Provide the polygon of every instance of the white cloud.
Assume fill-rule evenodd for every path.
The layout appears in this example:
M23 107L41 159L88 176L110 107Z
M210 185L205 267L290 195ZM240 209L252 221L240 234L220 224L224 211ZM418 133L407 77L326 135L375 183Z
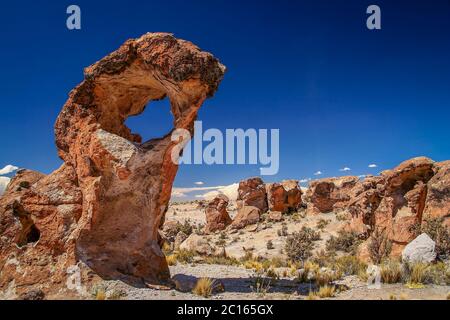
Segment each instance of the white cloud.
M351 168L347 167L345 167L339 170L340 171L342 172L351 171Z
M371 164L367 167L372 168L376 168L379 167L375 164Z
M366 175L359 175L358 178L362 179L366 178Z
M306 183L310 181L312 179L308 178L307 179L303 179L299 180L299 183Z
M318 176L324 174L320 171L316 171L318 172L314 173L315 176Z
M0 177L0 197L3 194L11 179L7 177Z
M204 182L200 181L199 182L195 182L195 185L202 186L200 185L204 185Z
M18 170L19 168L15 166L11 165L7 165L2 169L0 169L0 175L6 175L14 172Z

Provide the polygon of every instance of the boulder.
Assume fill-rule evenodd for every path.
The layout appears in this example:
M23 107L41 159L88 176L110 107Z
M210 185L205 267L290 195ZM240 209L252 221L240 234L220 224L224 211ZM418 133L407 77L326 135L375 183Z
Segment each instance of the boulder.
M205 210L206 220L205 233L209 234L218 231L224 230L227 226L231 224L232 220L229 215L227 209L229 202L228 196L221 194L216 196L213 200L209 202Z
M285 213L292 212L296 212L302 205L302 192L296 180L286 180L279 183L272 183L266 184L266 190L268 203L268 207L270 211L275 211Z
M283 186L287 193L287 211L297 212L302 206L302 192L297 180L286 180L281 182L282 187Z
M245 206L250 206L255 207L259 209L261 213L265 213L268 209L267 196L265 185L261 178L257 177L244 180L239 183L237 201L238 205L238 209Z
M268 204L268 207L270 211L276 211L284 213L287 212L288 208L288 203L287 202L288 198L288 194L284 187L281 184L277 183L269 183L271 184L266 184L266 188Z
M170 276L168 266L160 247L161 243L158 230L162 226L171 196L172 186L178 167L172 156L181 140L172 141L171 134L145 142L125 125L126 118L141 114L150 102L166 98L170 100L175 129L186 129L192 134L198 111L205 99L213 96L225 72L225 67L215 58L189 42L177 39L168 33L149 33L139 38L126 41L119 49L85 69L83 82L73 89L55 124L55 138L59 156L64 162L60 169L44 177L40 176L36 182L29 181L16 188L19 177L8 185L8 189L0 199L0 264L3 268L0 277L0 291L10 288L12 279L18 295L31 290L33 286L41 286L46 297L53 291L67 296L77 288L66 283L72 271L84 264L104 279L119 279L136 286L159 284L169 281ZM81 278L84 284L91 278Z
M306 196L308 204L307 214L314 214L334 212L345 208L351 199L350 194L352 189L359 181L359 177L349 176L336 178L327 178L314 181L311 182Z
M251 206L244 206L240 208L239 208L236 216L234 220L231 225L233 229L241 229L249 225L256 224L260 221L260 218L261 212L259 208Z
M188 237L189 236L184 233L185 232L179 231L174 240L174 249L178 251L181 245Z
M205 255L209 256L214 255L215 251L215 249L208 241L208 240L201 236L194 233L193 232L179 247L180 250L192 251L195 252L200 255Z
M428 263L433 262L436 258L437 255L435 249L435 243L428 235L424 233L419 236L405 247L402 253L402 261L404 262L415 263L419 262Z
M268 220L274 222L279 222L284 220L282 212L275 211L271 211L268 216Z

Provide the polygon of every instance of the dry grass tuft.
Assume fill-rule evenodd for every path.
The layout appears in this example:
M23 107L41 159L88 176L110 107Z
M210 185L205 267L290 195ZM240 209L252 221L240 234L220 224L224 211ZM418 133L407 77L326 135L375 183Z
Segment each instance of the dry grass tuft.
M197 282L192 292L197 295L202 297L207 298L211 296L213 292L214 280L213 280L209 278L200 278Z
M328 298L335 297L336 293L336 290L334 286L330 286L326 285L321 287L320 288L317 294L320 298Z
M177 263L177 256L174 254L170 254L172 255L166 256L167 265L168 264L170 266L175 266Z
M390 284L398 283L402 281L402 270L401 265L398 261L390 260L389 260L384 262L381 266L381 279L383 283Z

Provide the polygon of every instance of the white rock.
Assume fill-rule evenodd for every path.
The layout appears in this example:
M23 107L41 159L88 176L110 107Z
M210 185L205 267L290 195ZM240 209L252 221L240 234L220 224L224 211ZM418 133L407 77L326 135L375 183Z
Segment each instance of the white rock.
M431 262L435 260L437 255L435 249L435 243L427 234L423 233L414 240L408 244L405 248L402 253L402 259L404 262L408 262L412 263L421 262L427 263Z
M197 254L206 255L213 255L215 249L209 244L207 240L200 236L194 233L193 233L180 245L180 249L183 250L193 251L199 253Z

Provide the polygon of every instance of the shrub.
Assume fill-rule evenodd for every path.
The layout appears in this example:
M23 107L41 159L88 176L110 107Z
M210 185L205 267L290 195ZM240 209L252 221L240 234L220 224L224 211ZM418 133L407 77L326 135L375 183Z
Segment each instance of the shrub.
M269 292L272 281L271 280L264 277L261 273L262 272L256 272L254 276L253 276L251 280L252 284L250 286L253 292L261 296L263 296L267 293Z
M266 245L267 249L270 250L274 249L274 246L272 240L269 240Z
M387 258L391 252L392 244L387 237L385 233L378 229L376 229L372 234L369 241L368 248L370 257L373 263L377 264L381 263L383 259Z
M180 250L175 253L176 259L178 262L183 263L192 263L193 261L193 259L196 254L195 252L187 250Z
M171 266L175 266L177 263L177 256L175 254L171 254L173 255L166 256L166 260L168 265Z
M317 294L320 298L327 298L334 297L336 294L336 290L334 286L330 286L326 285L321 287L320 288Z
M322 219L320 219L317 223L316 227L321 230L325 228L330 222L330 220Z
M280 237L284 236L288 236L288 229L286 225L283 225L282 228L277 231L277 235Z
M205 257L204 262L207 264L213 264L230 266L232 266L230 265L239 266L241 263L235 258L224 256L208 256L210 257Z
M448 230L443 223L443 218L434 218L432 219L428 219L424 221L421 228L421 232L427 234L435 241L436 245L436 251L438 256L443 260L449 257L450 251L450 234Z
M422 285L426 282L427 278L427 270L428 266L424 263L418 262L419 263L415 263L411 264L407 263L404 264L404 268L406 276L405 277L407 281L408 284L412 287L417 287L414 285Z
M97 285L92 288L92 292L91 293L94 299L97 300L106 300L106 289L104 285L100 284L101 285Z
M443 262L437 262L437 263L430 265L427 270L427 280L432 283L439 285L450 285L450 267L448 266Z
M296 261L306 261L310 257L311 257L314 246L313 242L320 239L320 234L309 228L303 227L299 232L295 232L290 236L286 239L285 249L286 253L291 260Z
M327 241L326 245L327 251L342 251L342 252L355 254L358 247L361 242L356 233L340 230L337 237L333 236Z
M177 229L179 233L180 231L184 233L188 236L190 236L192 234L193 230L193 225L192 227L191 223L189 219L187 220L185 220L183 224L179 223L178 222Z
M367 269L367 264L366 264L360 260L355 256L343 256L336 259L335 265L335 269L337 269L341 274L346 275L359 275L363 272L365 273Z
M402 281L402 270L401 265L398 261L392 260L387 260L381 265L381 269L380 271L381 275L381 279L383 283L390 284L398 283Z
M332 265L335 260L336 254L334 251L327 251L322 249L316 253L312 260L316 263L320 265L322 267L330 265Z
M211 296L213 292L214 280L213 280L209 278L202 278L197 281L197 282L192 292L197 295L202 297L207 298Z

